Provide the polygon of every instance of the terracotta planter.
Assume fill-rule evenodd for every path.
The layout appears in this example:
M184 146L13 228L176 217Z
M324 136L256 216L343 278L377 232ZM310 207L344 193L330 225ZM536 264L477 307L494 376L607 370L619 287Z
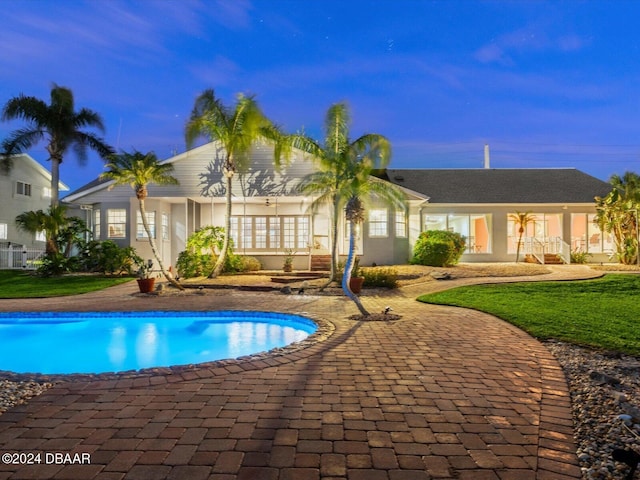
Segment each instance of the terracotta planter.
M283 271L286 272L292 272L292 264L285 264L283 267Z
M154 291L155 278L147 278L143 279L137 279L138 284L140 292L143 293L150 293Z
M364 277L351 277L349 280L349 286L351 290L354 294L359 294L361 291L364 281Z

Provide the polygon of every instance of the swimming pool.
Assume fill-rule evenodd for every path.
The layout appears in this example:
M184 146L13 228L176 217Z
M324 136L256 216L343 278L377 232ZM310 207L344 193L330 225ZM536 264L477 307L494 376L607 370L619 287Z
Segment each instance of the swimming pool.
M269 350L302 340L317 329L317 324L301 316L280 313L235 311L199 312L156 312L0 313L0 369L20 373L60 374L113 372L199 363L248 355Z

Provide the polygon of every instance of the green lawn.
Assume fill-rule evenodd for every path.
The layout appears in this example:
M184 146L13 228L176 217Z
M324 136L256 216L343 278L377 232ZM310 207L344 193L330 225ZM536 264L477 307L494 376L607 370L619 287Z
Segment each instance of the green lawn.
M542 282L484 285L457 288L439 293L424 295L417 299L422 302L471 308L492 314L513 324L540 339L553 339L636 355L640 355L640 276L611 274L597 280L567 282Z
M18 270L0 270L0 298L33 298L72 295L99 290L133 280L126 277L107 277L95 275L67 275L60 277L43 278L35 276L31 273Z

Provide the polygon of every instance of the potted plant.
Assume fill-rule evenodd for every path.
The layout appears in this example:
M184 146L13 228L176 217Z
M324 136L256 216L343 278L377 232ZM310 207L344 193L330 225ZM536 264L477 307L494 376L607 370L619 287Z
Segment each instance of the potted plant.
M349 280L349 286L351 290L354 294L360 294L365 279L361 275L359 263L360 260L358 256L354 259L354 263L350 279Z
M148 293L153 292L154 288L155 280L151 275L153 268L153 260L149 259L147 262L141 261L137 262L138 266L138 278L137 280L140 292L143 293Z
M292 267L293 260L295 252L293 251L294 250L289 248L284 250L285 254L284 258L283 271L286 272L291 272L293 268Z

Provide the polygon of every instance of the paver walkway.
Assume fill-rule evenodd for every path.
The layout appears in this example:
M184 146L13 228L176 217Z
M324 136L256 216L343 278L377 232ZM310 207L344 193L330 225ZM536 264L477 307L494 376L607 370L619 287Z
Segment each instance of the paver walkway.
M131 296L136 286L129 283L103 292L62 299L18 301L0 300L0 310L43 310L258 309L301 313L330 320L336 330L326 339L296 352L199 368L173 374L58 384L39 397L0 415L0 452L42 453L40 465L13 465L0 462L0 479L125 479L296 480L333 479L364 480L418 480L435 478L524 480L581 478L575 453L569 395L563 374L553 356L536 340L493 316L466 310L420 304L413 299L420 292L479 280L424 283L392 294L364 298L364 304L374 312L389 304L403 318L394 322L356 322L347 318L357 310L344 298L218 291L154 297ZM575 267L556 268L548 278L566 279L598 275L592 271ZM57 464L64 458L47 455L56 452L71 454L67 460L90 460L88 464Z

